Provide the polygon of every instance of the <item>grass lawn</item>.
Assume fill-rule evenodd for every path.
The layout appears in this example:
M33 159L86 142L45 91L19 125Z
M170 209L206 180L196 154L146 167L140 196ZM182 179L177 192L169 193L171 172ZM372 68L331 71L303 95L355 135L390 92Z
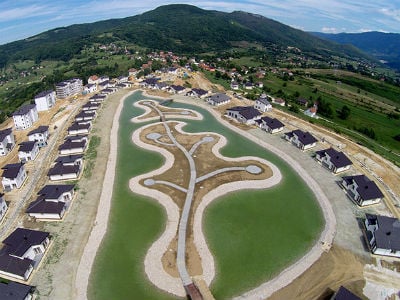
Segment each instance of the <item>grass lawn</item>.
M225 196L215 202L206 212L204 229L216 261L218 275L211 287L216 299L223 299L258 285L283 269L286 265L302 255L310 247L321 231L323 220L320 210L311 191L301 179L283 162L279 158L222 126L207 111L195 108L206 117L201 121L189 121L184 130L191 132L214 131L225 135L231 142L223 149L222 154L229 156L256 155L270 160L280 168L285 179L277 186L269 190L239 192ZM154 201L133 194L127 186L130 178L158 167L162 164L162 159L159 155L142 150L131 144L131 133L141 125L130 123L129 119L140 114L140 109L133 107L131 103L143 97L136 93L127 99L120 120L118 163L114 187L113 202L107 234L96 258L89 285L89 299L172 299L170 295L161 292L148 281L144 273L144 257L151 244L161 233L165 224L164 210ZM175 107L183 104L172 103Z

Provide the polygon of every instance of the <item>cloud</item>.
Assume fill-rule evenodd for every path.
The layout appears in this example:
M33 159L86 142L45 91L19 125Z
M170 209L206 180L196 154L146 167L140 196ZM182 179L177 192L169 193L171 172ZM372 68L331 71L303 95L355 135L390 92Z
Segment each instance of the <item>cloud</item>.
M37 5L29 5L31 6L23 7L17 7L8 9L4 9L0 11L0 22L3 22L15 20L19 20L22 18L29 18L34 16L38 16L48 14L50 13L46 7Z
M324 33L337 33L339 32L337 28L333 27L324 27L320 30Z
M392 9L386 8L382 8L378 11L386 16L390 17L399 22L400 22L400 9Z

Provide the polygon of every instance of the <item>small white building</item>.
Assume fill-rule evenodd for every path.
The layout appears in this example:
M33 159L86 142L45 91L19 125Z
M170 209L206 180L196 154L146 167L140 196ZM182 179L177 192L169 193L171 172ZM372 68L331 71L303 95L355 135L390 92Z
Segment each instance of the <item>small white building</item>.
M77 122L86 121L90 121L95 119L96 115L96 111L82 111L75 116L75 121Z
M330 170L335 174L345 171L349 170L352 164L352 163L348 157L342 152L336 150L332 148L331 148L323 150L317 151L316 152L316 157L315 155L316 160L322 164L322 165Z
M64 165L76 165L83 166L83 154L77 154L73 155L59 156L55 161L55 163L60 163Z
M374 181L370 180L367 176L363 175L356 175L354 176L346 176L342 178L341 184L347 192L347 194L357 205L361 206L365 206L379 203L383 197L383 194L378 187Z
M31 127L38 119L38 112L36 106L36 104L30 104L20 107L15 113L14 111L13 117L15 128L18 130L24 130Z
M66 140L63 144L59 146L59 154L62 155L67 155L78 154L83 153L86 149L87 145L86 141L76 141Z
M400 220L396 218L391 217L368 214L366 214L365 224L365 238L370 250L373 254L393 257L400 258Z
M37 268L45 253L50 242L50 236L48 232L44 232L21 228L17 228L14 232L9 235L3 242L4 245L0 252L0 274L3 275L26 281L31 274L34 268Z
M33 130L28 133L28 140L31 141L36 141L38 144L39 148L41 148L47 145L47 141L49 137L49 126L39 126L39 127Z
M68 180L78 179L81 172L81 166L79 165L64 165L61 163L56 163L48 172L48 176L51 181L55 181Z
M82 106L82 111L91 111L89 110L95 111L100 108L101 105L98 103L94 103L90 101L88 102Z
M230 102L230 97L227 95L222 93L218 93L210 96L206 98L206 100L209 104L214 106L218 106L226 104Z
M265 97L261 97L255 100L254 108L262 112L272 111L272 106L270 102L268 100L267 96Z
M32 217L39 219L61 220L68 209L72 201L74 194L74 185L47 185L39 191L37 199L35 201L31 202L26 212Z
M87 121L88 123L83 124L75 122L68 128L68 134L71 135L87 134L89 133L91 129L91 125L90 121Z
M6 155L14 148L15 144L15 137L13 133L12 132L12 128L6 128L8 129L0 130L0 156L4 156Z
M0 222L1 222L6 214L7 210L8 210L8 206L5 200L4 194L2 193L0 193Z
M84 86L83 91L84 94L87 94L92 93L97 91L97 85L95 84L86 84L88 85Z
M275 118L271 118L267 116L265 116L261 118L259 122L258 122L261 129L266 131L272 134L277 133L283 130L284 126L284 124L277 119Z
M46 90L48 91L44 91L36 95L34 98L37 109L38 112L42 111L46 111L50 109L55 105L56 99L56 94L54 90Z
M2 169L4 170L2 174L2 182L3 190L7 192L8 192L16 188L20 188L23 184L27 177L27 173L25 169L25 167L23 163L17 163L13 164L9 164L5 165Z
M253 83L249 82L247 82L243 85L244 89L248 90L252 90L254 86Z
M284 99L280 98L272 98L271 96L272 102L272 103L276 104L280 106L285 106L286 103Z
M233 118L237 120L241 123L248 124L246 125L251 125L256 123L256 120L259 120L261 117L261 113L256 109L252 106L235 106L237 107L232 107L226 110L226 116Z
M39 147L37 142L35 141L27 141L19 144L18 155L20 162L24 163L35 160L39 152Z
M88 84L93 84L97 85L99 81L99 77L97 75L93 75L89 77L88 80Z
M230 85L231 89L234 90L239 90L239 83L235 81L232 81Z
M317 140L315 137L308 132L304 132L298 129L293 131L285 133L284 136L286 140L291 142L294 145L300 149L304 151L316 146Z

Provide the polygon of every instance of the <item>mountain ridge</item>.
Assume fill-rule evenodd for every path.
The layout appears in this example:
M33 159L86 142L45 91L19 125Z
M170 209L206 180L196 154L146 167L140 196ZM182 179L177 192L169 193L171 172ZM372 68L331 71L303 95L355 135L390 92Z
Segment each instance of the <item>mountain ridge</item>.
M228 13L211 10L205 10L192 5L174 4L162 6L150 11L131 17L107 20L56 28L25 39L0 46L0 67L4 67L11 61L30 59L37 61L45 59L57 59L67 61L82 50L85 46L95 43L106 43L118 41L126 41L146 48L162 50L170 50L182 54L203 53L213 51L222 51L232 47L232 42L243 41L254 42L262 45L275 44L283 47L292 46L297 47L304 51L326 56L334 55L348 57L368 59L368 55L350 46L344 46L315 37L310 34L262 16L240 11Z

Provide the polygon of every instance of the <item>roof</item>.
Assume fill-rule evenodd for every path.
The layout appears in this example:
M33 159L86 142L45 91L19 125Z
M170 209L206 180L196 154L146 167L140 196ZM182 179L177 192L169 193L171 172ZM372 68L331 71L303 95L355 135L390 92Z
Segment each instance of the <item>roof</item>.
M96 112L94 111L81 111L80 113L75 116L75 118L86 117L90 117L95 116Z
M276 129L284 127L284 124L277 119L275 118L271 118L267 116L263 117L261 119L268 127L272 129Z
M3 282L0 282L0 299L7 300L21 300L25 299L27 295L33 291L34 288L35 287L11 281L7 283Z
M348 182L354 181L357 185L358 186L357 191L363 200L367 200L381 198L384 196L374 181L370 180L367 176L363 175L357 175L353 176L347 176L342 178Z
M88 99L90 100L105 99L107 96L103 94L96 94L92 96Z
M192 91L196 93L196 94L201 96L202 95L208 94L207 93L207 91L199 88L193 88Z
M317 139L308 132L304 132L298 129L296 130L294 130L293 133L294 134L298 137L299 141L304 145L308 145L317 142Z
M13 113L13 116L25 115L29 113L32 109L36 107L36 104L26 104L28 105L21 106L18 110Z
M41 133L48 132L49 128L49 126L39 126L39 127L33 130L28 133L28 136L31 135L38 133Z
M60 163L56 163L54 167L49 170L47 174L49 176L57 175L72 174L78 174L80 170L80 166L74 165L64 165Z
M75 149L84 148L86 145L86 141L75 141L67 140L61 145L60 145L58 149L61 150Z
M7 128L5 129L0 131L0 142L4 140L8 135L12 134L12 128Z
M35 99L39 98L44 97L50 94L55 93L54 90L45 90L47 91L43 91L39 93L34 97Z
M269 102L267 97L261 97L256 100L257 101L258 101L268 106L269 105L271 105L270 102Z
M170 87L176 91L181 91L185 89L185 87L178 85L171 85Z
M80 159L83 159L83 155L81 154L75 154L77 155L73 155L59 156L55 161L55 162L59 162L63 164L73 163Z
M361 300L361 298L360 298L351 292L347 289L342 286L341 286L334 297L333 300Z
M379 248L400 251L400 220L396 218L384 216L376 215L366 214L367 219L375 223L376 221L378 228L374 233L376 242L376 246Z
M32 266L33 266L33 262L32 260L27 258L21 259L9 255L5 253L0 255L0 270L4 271L5 272L14 274L19 276L24 277L27 270Z
M22 257L30 247L42 244L45 239L49 237L49 233L47 232L33 230L22 228L17 228L14 232L9 235L3 242L6 246L5 252L15 256Z
M84 140L87 141L88 137L88 135L86 134L80 134L76 135L68 136L65 138L65 141L80 141Z
M212 95L208 98L212 101L218 103L225 102L230 100L230 97L228 95L221 93L216 94Z
M235 106L237 107L233 107L226 110L229 111L235 111L239 112L241 116L242 116L247 120L253 119L253 118L261 115L261 113L256 109L252 106Z
M40 213L57 214L61 214L61 213L65 208L66 204L64 202L60 201L47 201L45 197L43 196L39 196L35 201L31 202L26 211L28 213Z
M39 195L45 196L46 199L58 199L63 193L68 192L74 189L75 185L71 184L69 185L46 185L38 192L38 196Z
M2 168L4 170L2 176L3 177L12 179L16 178L20 171L23 165L23 163L16 163L14 164L8 164Z
M324 156L328 155L330 157L330 161L332 162L334 166L338 168L347 166L352 165L352 163L350 159L342 152L336 150L332 148L331 148L323 150L317 151L316 150L316 154L321 155L319 156Z
M79 123L73 123L68 129L68 131L77 130L85 129L89 129L91 125L90 123L81 124Z
M297 101L298 103L303 105L307 105L308 102L309 101L303 98L298 98Z
M26 141L19 144L20 145L18 151L24 152L28 152L32 151L37 143L36 141Z

